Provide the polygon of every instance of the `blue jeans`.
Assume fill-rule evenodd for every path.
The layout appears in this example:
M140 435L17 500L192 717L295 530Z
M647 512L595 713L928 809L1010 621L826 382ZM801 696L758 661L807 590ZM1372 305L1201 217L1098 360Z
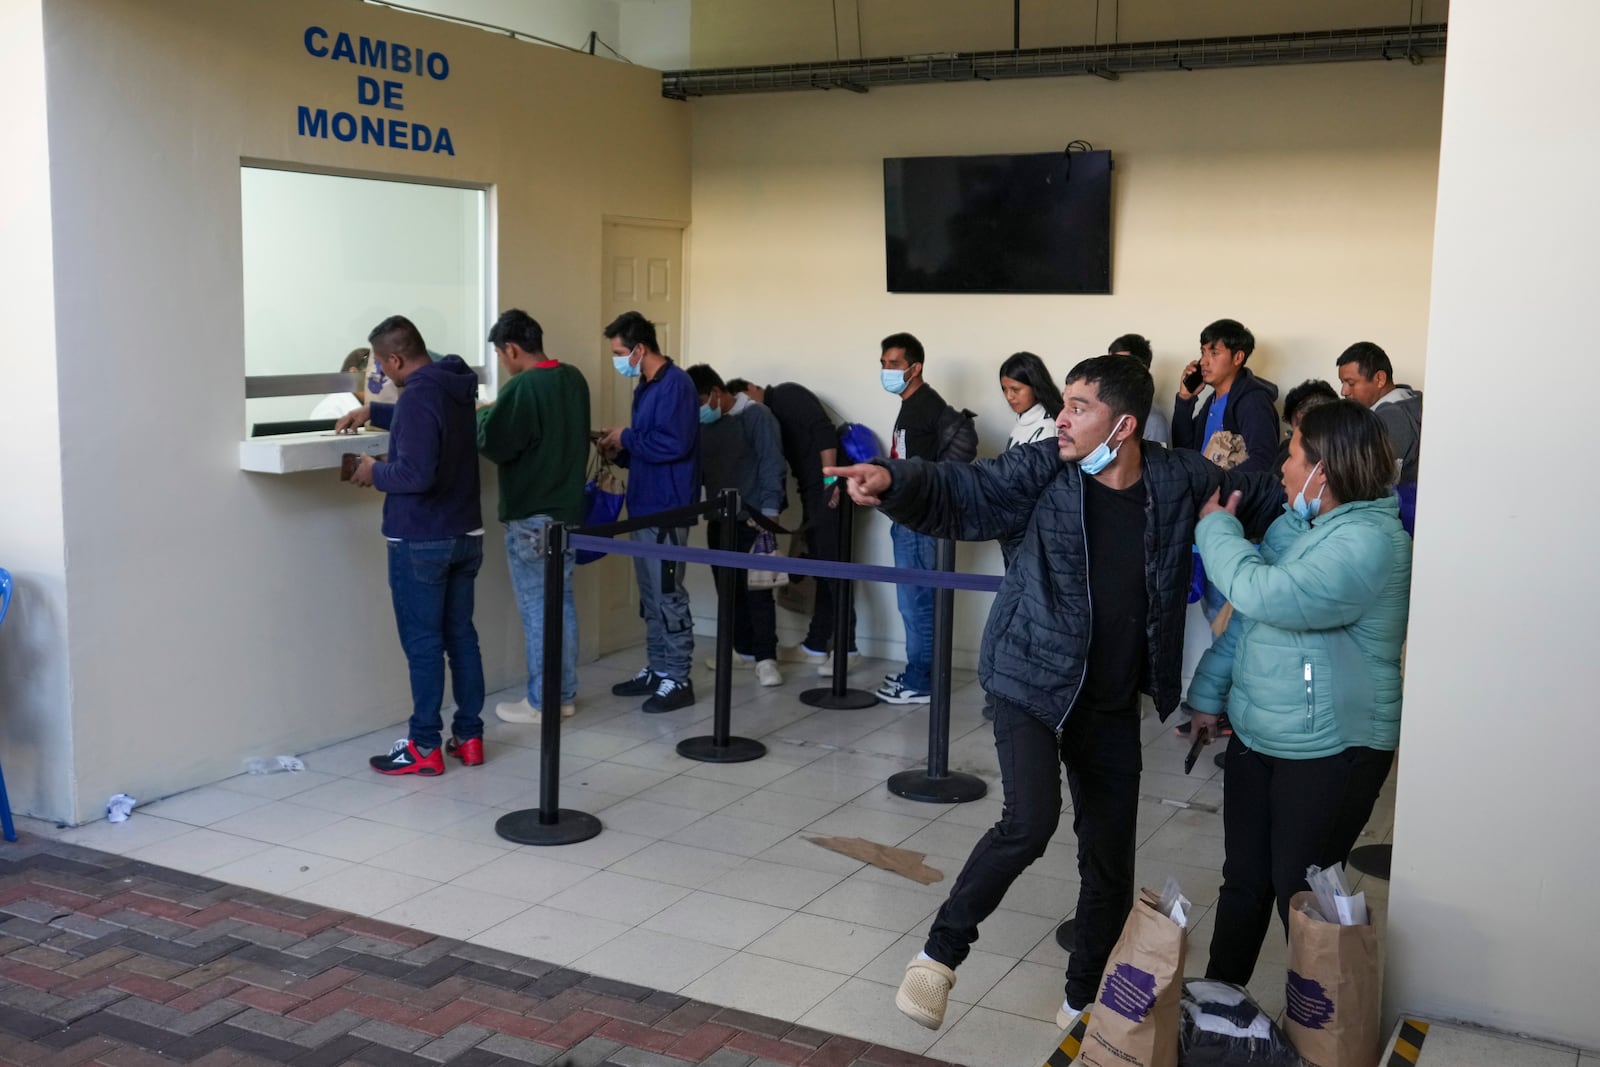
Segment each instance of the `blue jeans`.
M528 673L527 700L532 707L541 709L543 698L544 631L545 609L545 558L537 547L541 531L553 522L550 516L536 515L527 518L507 521L505 525L505 542L512 585L525 632L527 669ZM562 644L560 700L563 705L574 703L577 691L578 629L573 584L575 553L569 549L564 555L563 571Z
M689 680L694 648L693 622L688 594L683 584L685 565L681 562L634 557L634 563L640 594L640 613L646 624L648 666L654 672L682 683ZM633 540L655 544L685 545L687 541L687 528L647 528L632 532Z
M931 690L931 662L933 646L933 618L935 591L928 587L901 584L896 586L897 600L906 635L907 663L902 683L909 688L925 692ZM916 532L899 524L891 526L894 563L897 568L934 570L936 538Z
M419 749L437 748L441 742L445 658L449 660L456 710L451 731L461 740L481 737L485 684L478 638L473 625L474 582L483 560L483 537L463 536L434 541L392 541L388 542L389 578L399 637L408 661L413 704L408 736Z

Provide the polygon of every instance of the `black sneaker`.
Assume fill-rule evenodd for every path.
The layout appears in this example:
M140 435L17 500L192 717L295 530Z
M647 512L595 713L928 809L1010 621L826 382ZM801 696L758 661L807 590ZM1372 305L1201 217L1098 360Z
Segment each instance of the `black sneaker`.
M656 692L662 680L661 676L656 674L647 666L632 678L612 686L612 692L618 696L647 696Z
M679 682L669 678L661 677L655 694L644 703L642 710L646 713L664 713L691 706L697 702L691 682L687 681Z
M1218 716L1218 737L1224 737L1232 736L1233 731L1225 713ZM1192 733L1192 720L1180 724L1174 729L1179 736L1186 738L1190 737Z

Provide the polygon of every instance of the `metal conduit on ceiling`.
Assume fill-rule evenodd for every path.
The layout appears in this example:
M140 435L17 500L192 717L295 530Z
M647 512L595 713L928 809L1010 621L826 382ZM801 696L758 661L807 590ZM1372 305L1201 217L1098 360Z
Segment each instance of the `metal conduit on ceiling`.
M672 99L782 91L843 89L863 93L875 87L971 81L1092 75L1113 80L1123 73L1234 68L1380 60L1406 60L1413 63L1445 55L1447 23L1336 30L925 55L663 72L663 95Z

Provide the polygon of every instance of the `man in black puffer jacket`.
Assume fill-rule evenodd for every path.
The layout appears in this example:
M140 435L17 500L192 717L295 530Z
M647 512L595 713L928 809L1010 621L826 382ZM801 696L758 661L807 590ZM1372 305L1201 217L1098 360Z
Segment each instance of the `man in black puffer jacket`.
M895 1004L914 1021L934 1029L941 1024L954 972L1014 879L1045 850L1061 814L1060 765L1065 765L1073 802L1081 887L1060 1025L1066 1030L1097 994L1099 979L1132 904L1140 758L1139 693L1149 693L1163 719L1179 703L1184 621L1194 527L1201 508L1214 494L1243 491L1235 506L1247 527L1260 531L1282 510L1283 489L1270 475L1226 473L1196 452L1171 451L1140 438L1154 393L1150 374L1135 360L1103 355L1080 363L1067 379L1056 441L1019 446L975 465L910 460L835 469L858 504L879 506L897 522L932 537L1006 541L1015 547L986 625L979 678L996 709L995 732L1005 799L1001 821L980 840L935 920L923 952L910 965Z

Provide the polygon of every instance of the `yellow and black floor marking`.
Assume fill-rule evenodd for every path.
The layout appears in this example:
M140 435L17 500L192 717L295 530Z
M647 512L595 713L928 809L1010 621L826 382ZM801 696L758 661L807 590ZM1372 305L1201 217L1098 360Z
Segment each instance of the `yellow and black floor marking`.
M1052 1052L1043 1067L1067 1067L1074 1062L1080 1051L1082 1042L1091 1013L1086 1009L1063 1038L1058 1048Z
M1429 1024L1420 1020L1404 1019L1401 1023L1392 1052L1385 1067L1415 1067L1421 1055L1421 1050L1429 1029Z

